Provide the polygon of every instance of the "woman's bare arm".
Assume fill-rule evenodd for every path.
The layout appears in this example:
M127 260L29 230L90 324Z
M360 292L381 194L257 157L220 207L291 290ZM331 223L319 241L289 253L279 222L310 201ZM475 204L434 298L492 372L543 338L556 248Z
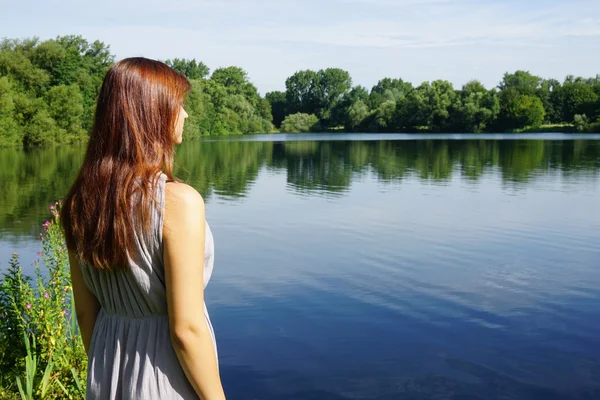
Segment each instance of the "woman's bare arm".
M220 400L225 398L220 378L217 361L211 334L204 315L204 282L205 212L203 199L195 189L182 183L169 183L166 190L163 235L165 274L169 319L172 342L181 365L188 379L202 400Z
M79 262L74 253L69 249L69 256L70 270L73 292L75 303L75 310L79 327L82 337L84 346L87 354L89 354L89 348L96 320L100 307L98 300L85 284Z

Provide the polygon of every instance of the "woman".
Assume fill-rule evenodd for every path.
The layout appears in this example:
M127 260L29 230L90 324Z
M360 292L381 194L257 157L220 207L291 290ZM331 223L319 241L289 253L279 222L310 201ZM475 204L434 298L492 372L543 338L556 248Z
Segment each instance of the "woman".
M193 188L174 179L172 174L174 146L181 143L184 120L188 117L181 105L191 85L186 78L163 63L143 58L131 58L120 61L110 68L102 85L86 156L78 176L63 203L61 217L68 246L76 314L88 359L87 399L149 400L154 399L225 399L218 369L215 339L204 301L204 288L212 272L214 247L212 234L206 222L203 199Z

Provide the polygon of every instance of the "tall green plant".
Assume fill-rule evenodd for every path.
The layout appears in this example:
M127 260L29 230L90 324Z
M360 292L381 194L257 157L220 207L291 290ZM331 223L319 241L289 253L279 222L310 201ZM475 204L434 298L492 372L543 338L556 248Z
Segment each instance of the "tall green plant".
M38 366L38 358L36 350L36 346L35 337L32 337L32 341L31 345L28 336L24 333L23 337L27 352L27 355L25 359L25 384L23 384L20 376L16 375L16 380L20 395L22 400L27 400L42 399L46 398L50 388L53 382L50 379L51 374L54 364L53 362L48 362L44 371L43 375L39 381L37 376Z
M7 272L0 282L0 303L3 315L0 319L0 382L7 382L6 376L17 376L16 384L2 390L17 392L21 399L46 398L53 399L64 398L79 399L85 397L85 388L83 383L86 379L87 359L77 326L69 271L68 254L59 220L60 205L58 202L49 207L53 218L43 223L43 231L40 235L42 251L37 255L42 259L35 262L35 280L23 274L17 255L13 255Z

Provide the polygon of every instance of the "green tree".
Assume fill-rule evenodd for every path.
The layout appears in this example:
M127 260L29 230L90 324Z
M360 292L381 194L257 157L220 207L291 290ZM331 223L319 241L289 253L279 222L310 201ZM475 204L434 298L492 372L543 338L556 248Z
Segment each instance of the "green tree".
M57 126L56 121L53 119L45 108L41 108L36 112L28 123L24 128L24 136L23 143L25 147L45 146L59 141L66 132Z
M210 79L226 88L227 92L234 94L242 94L255 105L259 96L256 87L249 81L247 73L241 67L229 66L231 67L219 68L214 71Z
M316 86L318 78L318 74L311 70L303 70L295 73L287 79L285 83L286 87L287 113L315 113L317 110L314 87Z
M348 102L348 104L353 104L358 101L367 102L369 98L369 91L364 87L359 85L352 88L352 89L343 95L342 100Z
M27 102L19 99L21 105L31 106L39 103L33 99L43 99L49 107L46 107L52 117L62 119L56 123L59 127L66 126L68 119L71 126L68 133L85 131L91 127L93 112L100 84L108 67L114 60L107 46L98 41L91 43L79 36L71 35L41 42L37 38L21 40L4 40L0 46L0 75L7 76L13 83L13 90L31 100ZM68 87L74 97L71 102L82 103L80 107L68 107L61 112L52 109L58 92L52 88L61 86ZM23 130L30 120L35 115L35 111L17 108L18 112L15 118ZM69 102L62 102L59 108L69 104ZM41 115L37 120L44 120Z
M272 113L273 123L278 129L287 114L287 106L286 93L279 91L274 91L272 92L266 93L265 98L270 104Z
M211 90L211 101L215 104L216 119L211 130L218 134L241 134L266 133L272 130L272 117L269 105L260 96L255 86L249 81L247 73L241 68L233 67L219 68L214 71L210 79L213 84Z
M523 126L539 127L543 123L545 116L545 111L542 102L539 98L534 96L522 95L519 99L515 108L515 114L516 116Z
M55 40L48 40L43 42L42 42L31 50L30 60L32 64L48 72L52 79L52 84L63 83L68 80L69 76L63 76L67 68L76 69L77 67L76 63L71 60L67 60L67 50L65 47ZM65 65L70 61L71 61L70 65ZM69 71L73 74L75 72ZM69 80L72 81L73 77Z
M561 89L562 111L562 120L566 122L571 122L576 114L585 114L591 116L595 116L599 97L592 86L581 81L574 82L566 82Z
M109 52L109 47L97 41L91 44L81 36L71 35L66 36L59 36L54 41L64 48L63 58L60 63L54 65L50 72L53 78L52 85L68 85L77 82L83 74L87 75L91 75L99 79L94 83L100 83L108 67L114 62L114 58Z
M496 118L500 110L500 104L495 90L488 91L479 81L472 81L464 85L451 109L451 129L457 132L467 132L480 133L485 131L492 123Z
M506 72L502 81L499 86L499 90L504 90L513 88L517 90L519 94L531 95L535 95L537 91L540 87L542 83L542 78L531 74L530 72L526 71L519 70L512 74Z
M425 82L409 93L407 97L399 102L396 114L396 126L400 129L427 127L430 131L437 132L447 130L450 123L450 108L454 103L458 96L451 83L447 81L438 80L431 83Z
M390 131L394 130L393 120L395 115L396 106L396 102L393 100L388 100L381 104L374 112L373 116L373 120L371 130L379 132L383 132Z
M369 109L367 105L363 101L359 100L354 103L348 110L348 117L344 128L348 131L355 131L359 129L363 124L365 120L369 115Z
M330 122L331 126L356 126L349 114L351 107L352 107L359 102L365 105L368 100L369 94L366 88L360 85L354 87L344 94L340 100L336 102L331 111L331 120ZM355 128L349 128L350 132ZM368 105L367 107L367 114L368 112Z
M376 109L383 103L390 100L397 102L403 99L414 89L410 82L406 82L401 79L384 78L379 81L371 90L368 101L368 104L371 109Z
M350 89L352 85L352 81L348 72L337 68L330 68L316 72L310 70L298 71L286 80L286 94L288 113L300 113L316 114L323 124L329 126L336 122L332 117L332 111L336 105Z
M55 86L50 89L45 96L45 100L48 105L48 111L50 116L55 120L58 127L64 129L68 134L78 136L83 134L82 128L83 104L83 98L77 85L72 84L68 86L62 85Z
M268 100L264 98L260 98L259 101L259 113L260 117L266 121L271 122L273 119L271 104Z
M29 49L33 46L37 45L38 39L28 40L14 40L4 39L0 44L0 76L9 76L14 85L13 89L19 91L29 91L31 96L40 96L50 83L51 77L48 72L35 66L28 57L28 52L24 49Z
M545 112L542 101L537 97L529 95L521 94L514 88L510 88L502 91L500 94L501 104L501 117L502 125L508 129L514 129L528 127L538 127L543 123L545 116Z
M14 118L15 108L11 84L7 77L0 77L0 147L19 146L22 144L22 137L19 126Z
M557 79L546 79L541 82L540 88L536 91L537 95L542 101L544 108L546 111L546 122L551 123L558 123L563 122L562 115L562 99L561 95L562 85Z
M165 63L175 70L185 75L191 80L198 79L206 78L210 73L210 69L201 61L198 62L194 59L189 60L185 59L174 58L173 60L169 59L166 60Z
M319 71L314 94L317 110L317 115L327 126L332 125L331 112L335 106L350 89L352 86L352 79L347 71L337 68L328 68Z

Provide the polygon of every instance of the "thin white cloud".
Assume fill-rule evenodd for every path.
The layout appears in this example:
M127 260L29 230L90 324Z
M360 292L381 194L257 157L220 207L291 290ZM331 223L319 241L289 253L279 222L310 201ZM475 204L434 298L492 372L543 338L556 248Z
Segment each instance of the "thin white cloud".
M118 58L137 55L159 58L183 57L200 59L213 68L226 65L242 65L262 92L282 88L286 77L300 69L334 66L349 69L356 83L370 86L383 76L401 76L417 84L422 80L449 79L458 86L475 77L490 86L496 85L505 70L528 69L543 76L560 78L568 74L595 75L600 55L589 50L600 46L600 0L560 0L527 2L479 0L169 0L86 2L71 0L34 0L35 6L14 2L4 8L0 21L0 36L17 37L37 35L46 38L62 34L81 34L91 40L99 39L110 45ZM28 18L16 23L15 16L24 15L26 7Z
M383 7L400 7L417 6L421 6L427 4L455 3L465 3L466 0L335 0L338 2L344 4L366 4L370 6Z
M361 47L424 48L478 44L480 45L529 46L548 47L555 38L571 36L600 37L600 21L580 15L576 17L565 14L565 6L560 6L553 9L545 8L538 13L534 11L525 14L511 7L493 4L477 8L464 1L452 0L427 0L418 4L419 10L427 11L428 19L372 17L357 21L346 21L337 23L293 26L254 27L244 30L244 41L277 42L302 42L327 45ZM417 2L377 0L378 4L412 4L417 7ZM346 2L366 2L366 0L339 0ZM600 13L600 7L595 7Z

